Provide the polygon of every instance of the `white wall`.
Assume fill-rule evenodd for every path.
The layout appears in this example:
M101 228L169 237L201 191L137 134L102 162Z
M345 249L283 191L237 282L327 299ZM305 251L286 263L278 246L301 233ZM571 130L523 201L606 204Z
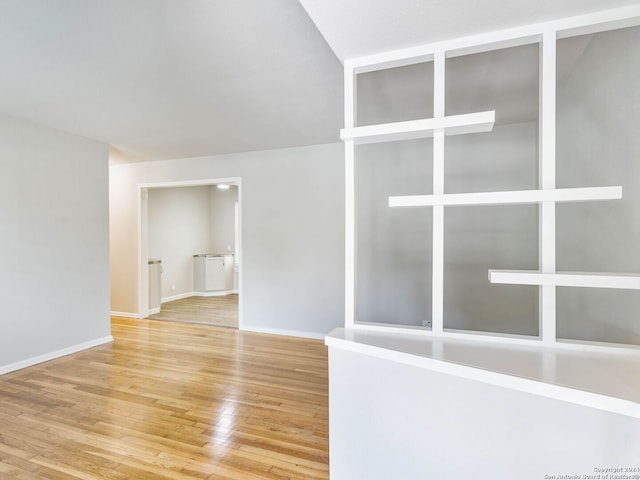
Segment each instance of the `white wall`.
M225 253L230 252L234 253L235 233L235 203L238 199L238 186L232 186L227 190L220 190L215 185L210 188L210 197L211 217L210 238L209 251L213 253Z
M206 253L209 249L210 225L210 186L196 186L177 188L148 188L148 232L149 258L160 259L162 263L162 298L164 298L193 293L193 254Z
M243 244L242 279L243 324L248 329L290 332L312 335L324 334L344 323L344 200L343 146L339 144L323 145L178 160L118 165L110 166L112 311L138 313L138 291L137 282L138 260L137 220L138 202L137 184L150 183L240 177L242 182L242 240Z
M547 478L590 478L582 475L593 474L596 467L636 467L640 448L640 420L635 418L481 382L333 347L329 350L330 432L330 470L332 480L445 479L541 480Z
M53 356L60 351L110 340L109 300L108 191L108 145L5 117L0 117L0 250L0 372L7 371Z

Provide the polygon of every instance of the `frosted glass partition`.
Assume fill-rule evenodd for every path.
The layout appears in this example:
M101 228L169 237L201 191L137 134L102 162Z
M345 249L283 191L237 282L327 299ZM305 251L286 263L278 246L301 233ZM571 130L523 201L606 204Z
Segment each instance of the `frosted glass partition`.
M495 110L495 122L491 132L469 135L449 136L445 138L445 193L523 190L536 189L538 180L539 58L539 44L521 46L450 58L446 60L445 93L445 105L446 115L454 115L491 110Z
M496 110L495 130L498 126L537 122L539 114L539 45L535 43L516 47L505 48L479 53L448 58L445 65L445 106L446 116L486 110Z
M492 206L445 207L444 319L444 328L453 329L538 336L539 332L538 309L538 286L532 286L491 284L488 280L487 271L492 268L529 270L537 269L538 261L537 222L538 218L537 205L500 205Z
M621 185L623 189L622 199L610 202L557 204L557 270L570 271L640 273L640 136L637 129L640 124L640 91L637 86L640 70L640 26L563 39L557 41L557 187L580 187L594 185ZM557 289L557 325L559 338L634 344L640 344L640 290L587 289L566 287Z
M387 198L391 195L411 195L430 191L432 180L432 139L407 141L357 146L356 175L356 322L361 323L392 324L423 327L431 318L431 290L432 214L431 209L389 209Z
M538 184L539 44L521 46L450 58L446 62L445 108L447 116L495 109L495 123L492 132L445 137L445 193L451 193L535 190ZM444 325L445 329L455 329L538 336L538 286L498 285L488 282L487 273L489 269L537 270L538 266L538 207L533 205L446 206L444 217Z
M640 7L508 30L345 60L345 126L339 134L345 145L345 327L398 333L406 328L371 328L362 323L413 325L431 322L431 330L418 333L449 338L486 340L522 345L564 346L574 349L611 349L611 343L640 345L640 324L635 317L640 308L640 180L640 99L637 79L640 68L640 26ZM412 274L415 292L424 292L424 296L410 296ZM377 196L386 197L389 212ZM384 307L400 298L399 306ZM424 268L422 276L417 273L419 264ZM398 287L400 297L390 294ZM392 258L377 258L380 252Z
M423 62L418 64L363 73L357 75L357 94L356 125L360 126L414 120L433 117L433 62Z

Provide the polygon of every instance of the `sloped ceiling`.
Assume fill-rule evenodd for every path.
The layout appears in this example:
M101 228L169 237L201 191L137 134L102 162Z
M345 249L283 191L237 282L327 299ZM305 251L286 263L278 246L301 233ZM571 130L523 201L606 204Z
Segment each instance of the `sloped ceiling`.
M0 0L0 113L112 144L113 157L128 160L155 160L333 142L338 140L342 107L342 66L297 0Z
M449 39L476 34L624 6L638 4L638 0L374 0L300 0L306 10L340 60Z
M343 86L341 61L346 58L638 2L627 0L170 0L0 0L0 113L111 144L112 158L127 161L166 159L335 142L342 123Z

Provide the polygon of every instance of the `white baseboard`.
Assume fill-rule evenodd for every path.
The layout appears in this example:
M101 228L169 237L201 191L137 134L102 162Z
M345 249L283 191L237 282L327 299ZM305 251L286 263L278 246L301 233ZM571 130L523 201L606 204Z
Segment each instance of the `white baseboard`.
M113 338L110 334L109 336L104 337L68 347L63 349L41 355L7 365L0 366L0 375L8 373L32 366L41 363L71 354L107 343L113 342Z
M125 312L115 311L111 311L110 314L111 316L115 316L127 318L132 318L137 319L141 317L136 313Z
M263 333L286 336L315 339L325 339L326 334L311 332L293 330L281 329L277 329L265 327L249 326L244 326L240 327L240 331L245 331L259 333Z
M234 289L230 292L233 294L239 294L239 289Z
M188 292L180 294L179 294L167 297L165 297L161 299L161 303L165 303L190 297L196 295L194 292Z
M158 308L149 309L148 315L153 315L159 313L160 313L161 309L160 307L156 307Z
M195 292L194 291L193 296L205 297L218 296L222 296L231 294L234 292L231 290L227 290L225 291L221 291L201 292Z

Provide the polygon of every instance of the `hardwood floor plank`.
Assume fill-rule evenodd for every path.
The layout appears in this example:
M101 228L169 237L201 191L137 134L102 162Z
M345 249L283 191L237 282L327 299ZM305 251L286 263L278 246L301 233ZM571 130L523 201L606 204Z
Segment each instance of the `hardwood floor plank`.
M215 325L223 327L238 328L238 317L239 313L238 306L238 294L229 294L229 295L205 297L193 296L182 299L164 303L161 306L160 312L149 317L154 320L164 320L178 322L194 323Z
M105 345L5 375L0 377L0 479L100 479L126 480L199 478L224 480L328 478L328 434L327 353L322 341L242 332L233 329L164 321L126 319L114 317L112 321L113 344Z

